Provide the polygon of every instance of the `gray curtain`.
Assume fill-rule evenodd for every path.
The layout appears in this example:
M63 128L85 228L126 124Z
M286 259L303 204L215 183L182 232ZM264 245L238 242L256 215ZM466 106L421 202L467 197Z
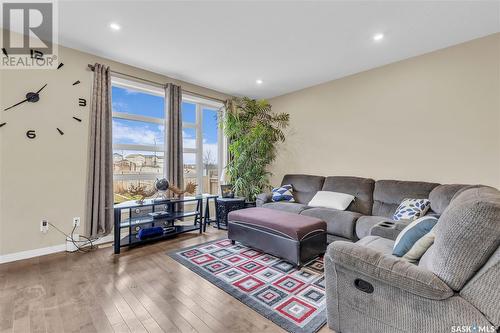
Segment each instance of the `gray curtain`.
M182 124L181 104L182 100L182 92L181 87L173 84L168 84L165 91L167 112L168 127L167 132L167 176L169 183L174 185L182 189L184 188L183 153Z
M96 63L94 67L94 75L92 97L89 120L90 133L87 184L86 209L86 218L88 230L88 234L93 237L109 234L113 226L113 180L112 157L112 119L111 96L111 75L109 67L102 65Z

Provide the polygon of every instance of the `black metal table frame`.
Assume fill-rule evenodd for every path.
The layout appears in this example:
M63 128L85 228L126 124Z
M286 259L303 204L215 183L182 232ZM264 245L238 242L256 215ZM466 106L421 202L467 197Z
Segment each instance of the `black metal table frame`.
M209 195L204 197L202 198L206 199L205 207L203 217L203 230L205 233L206 229L206 225L209 224L209 226L212 222L217 223L218 219L211 219L210 214L210 209L209 205L210 199L214 199L214 207L217 212L217 201L218 195Z
M139 203L127 205L119 208L120 204L116 205L114 209L114 253L119 255L121 247L138 245L157 240L169 238L175 235L196 230L201 234L206 227L207 219L210 220L209 210L205 210L205 215L202 211L203 201L204 197L198 196L193 198L162 200L148 200L148 203L139 204ZM161 236L143 240L136 240L132 239L132 227L137 225L161 223L168 221L174 222L179 219L194 216L194 224L192 227L186 226L177 226L179 230L171 233L165 234ZM192 212L175 212L163 218L156 219L144 217L143 221L133 223L132 218L132 210L137 208L152 207L152 212L155 212L155 207L159 205L169 205L173 207L177 204L196 201L196 210ZM129 233L127 237L121 240L121 229L127 228L127 225L122 226L121 213L123 209L129 209L129 214L128 225ZM206 207L208 207L208 197ZM125 239L126 243L122 244Z
M223 230L227 230L228 223L227 218L228 213L234 210L242 209L246 207L245 198L215 198L217 228Z

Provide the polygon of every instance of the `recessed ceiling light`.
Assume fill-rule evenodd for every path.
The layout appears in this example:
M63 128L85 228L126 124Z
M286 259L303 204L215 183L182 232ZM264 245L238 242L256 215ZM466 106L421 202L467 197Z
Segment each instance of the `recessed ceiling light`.
M113 31L118 31L122 28L121 27L119 24L115 23L110 23L109 25L110 29L115 30Z
M380 41L384 38L384 34L380 33L378 33L374 35L373 38L374 41Z
M264 82L260 79L257 79L256 82L256 84L260 85Z

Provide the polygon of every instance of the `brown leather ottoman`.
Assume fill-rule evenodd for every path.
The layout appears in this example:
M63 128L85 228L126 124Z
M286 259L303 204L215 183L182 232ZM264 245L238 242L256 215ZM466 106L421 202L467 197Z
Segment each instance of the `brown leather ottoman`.
M266 208L256 207L258 208L248 208L230 212L228 216L228 238L233 241L238 241L245 245L282 258L298 266L302 265L317 256L325 253L327 245L326 236L326 223L320 219Z

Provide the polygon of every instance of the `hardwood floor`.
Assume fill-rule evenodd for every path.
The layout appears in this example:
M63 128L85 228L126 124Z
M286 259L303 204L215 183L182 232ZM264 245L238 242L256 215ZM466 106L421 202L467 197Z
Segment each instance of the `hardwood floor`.
M185 234L174 239L124 251L116 257L110 246L87 253L61 253L0 265L0 332L200 332L285 332L281 328L257 313L166 255L167 251L225 237L226 233L209 227L204 235ZM326 326L321 329L321 333L332 332Z

